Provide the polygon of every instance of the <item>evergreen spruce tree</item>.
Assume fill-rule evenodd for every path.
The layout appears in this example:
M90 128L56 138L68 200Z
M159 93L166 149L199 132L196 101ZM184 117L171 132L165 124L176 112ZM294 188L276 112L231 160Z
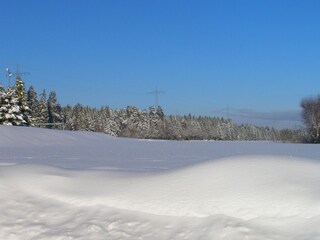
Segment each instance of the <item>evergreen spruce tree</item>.
M55 91L51 91L53 92L50 92L47 104L48 108L48 122L51 123L61 123L63 119L61 115L61 110L62 110L60 105L58 101L56 96L56 92Z
M41 92L41 97L39 102L38 111L38 122L41 123L48 123L48 108L47 103L46 92L44 89L42 93Z
M117 112L113 110L112 110L108 107L104 107L106 108L103 108L101 112L102 112L104 119L105 119L104 128L103 132L109 135L114 136L118 136L120 132L120 124L118 124L117 117Z
M25 125L28 123L24 120L24 117L20 109L19 103L19 99L16 96L15 90L10 88L9 87L6 91L1 85L0 88L0 124L7 125L12 125L16 126Z
M64 118L64 124L65 129L66 129L70 130L75 131L74 124L75 126L75 119L76 119L73 113L74 113L74 108L72 106L68 105L62 108L62 114Z
M159 115L157 113L156 109L153 107L149 107L149 129L148 138L160 138L161 136L161 119Z
M37 98L37 94L33 86L30 86L30 87L27 92L27 99L28 107L30 108L31 112L31 117L33 122L39 122L39 102Z
M20 77L21 76L17 76L14 88L14 95L17 99L18 101L18 105L23 116L23 118L25 122L24 124L28 126L31 126L32 124L31 115L31 111L29 107L28 107L26 90L25 89L24 83Z

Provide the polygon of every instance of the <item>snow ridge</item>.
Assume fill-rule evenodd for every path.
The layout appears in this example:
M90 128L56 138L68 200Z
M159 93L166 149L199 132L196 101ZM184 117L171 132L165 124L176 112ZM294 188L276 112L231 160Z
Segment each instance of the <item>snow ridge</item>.
M77 133L28 128L0 127L0 216L0 239L171 239L320 239L320 233L320 190L318 186L320 179L320 158L316 151L311 153L309 145L294 145L267 143L189 142L147 141L113 138L101 134L87 133ZM243 146L241 154L235 155L236 151L222 155L217 149L229 150L238 144ZM297 148L311 158L296 156L295 152ZM82 150L88 151L89 147L98 151L90 157L90 153L85 154ZM266 154L257 155L255 149L268 149ZM21 147L14 147L14 137ZM62 161L70 161L66 169ZM120 149L121 153L117 154L111 152ZM11 155L2 154L9 149ZM149 153L151 145L153 155ZM217 152L215 158L212 149Z

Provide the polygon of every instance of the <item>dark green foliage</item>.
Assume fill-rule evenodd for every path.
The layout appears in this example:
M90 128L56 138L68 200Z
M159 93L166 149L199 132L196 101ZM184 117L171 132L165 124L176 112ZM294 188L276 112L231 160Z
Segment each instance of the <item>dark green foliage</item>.
M29 90L27 92L27 103L30 110L30 116L33 122L38 122L39 116L38 117L39 109L39 102L37 96L37 94L33 86L30 86Z
M62 115L61 114L62 109L58 101L56 96L56 92L52 91L53 92L50 92L47 104L48 112L48 123L61 123L63 119Z
M38 107L38 112L36 114L38 117L37 122L40 123L48 123L48 111L46 95L46 91L44 89L43 92L42 92Z
M27 94L25 88L24 83L20 77L17 77L16 80L14 88L15 91L14 92L15 97L18 99L18 105L23 116L23 118L25 122L24 124L31 127L32 123L31 110L28 105L27 98Z

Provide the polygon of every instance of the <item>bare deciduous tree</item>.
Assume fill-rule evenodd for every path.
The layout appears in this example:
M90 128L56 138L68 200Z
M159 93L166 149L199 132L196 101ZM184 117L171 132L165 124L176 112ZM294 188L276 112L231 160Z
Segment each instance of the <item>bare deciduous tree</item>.
M316 96L318 97L312 97L306 98L302 100L300 105L302 108L302 117L308 132L309 136L309 141L316 143L320 143L320 95Z

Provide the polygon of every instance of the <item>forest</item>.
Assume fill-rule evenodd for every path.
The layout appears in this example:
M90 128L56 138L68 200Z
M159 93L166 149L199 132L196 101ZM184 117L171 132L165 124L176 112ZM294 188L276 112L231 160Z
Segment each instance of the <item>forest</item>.
M165 115L164 111L161 106L156 107L152 106L147 109L139 109L134 106L129 106L123 109L112 109L107 106L99 108L84 106L79 103L74 106L61 106L59 102L55 91L51 91L48 96L44 89L39 97L33 85L26 91L24 84L21 77L17 76L15 86L6 88L1 87L0 94L0 124L13 125L19 125L69 130L72 131L85 131L102 132L111 136L152 139L191 140L261 140L289 142L301 142L308 141L308 135L304 129L292 130L294 129L278 129L267 127L260 127L249 124L242 124L240 125L233 123L231 119L226 119L217 117L186 115Z

